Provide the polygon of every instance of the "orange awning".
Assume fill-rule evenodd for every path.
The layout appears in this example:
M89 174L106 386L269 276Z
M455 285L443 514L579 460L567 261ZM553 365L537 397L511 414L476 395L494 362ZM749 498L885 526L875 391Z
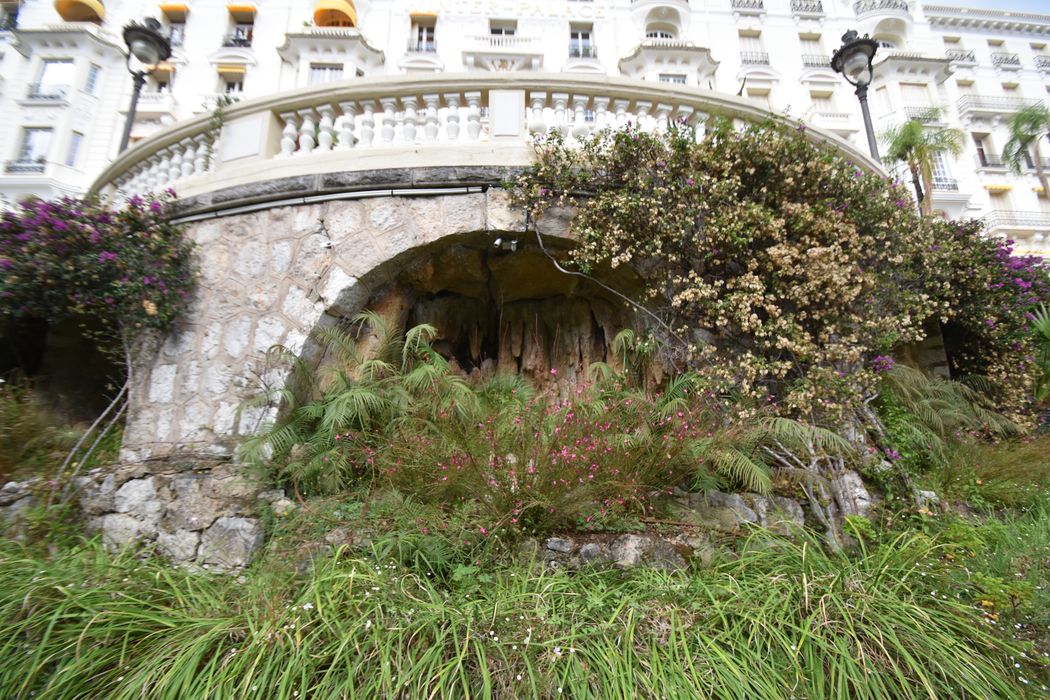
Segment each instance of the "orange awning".
M228 12L236 21L249 23L254 21L254 17L256 12L256 6L253 4L229 4L227 7Z
M357 12L352 0L317 0L314 7L314 23L318 26L346 26L357 27Z
M228 75L232 76L237 75L244 75L246 72L246 66L243 64L219 64L217 67L217 72L221 75Z
M55 5L56 10L63 20L73 22L80 21L101 22L105 16L105 10L103 4L98 0L56 0Z
M189 11L189 5L182 3L161 3L159 8L169 21L178 22L184 22Z

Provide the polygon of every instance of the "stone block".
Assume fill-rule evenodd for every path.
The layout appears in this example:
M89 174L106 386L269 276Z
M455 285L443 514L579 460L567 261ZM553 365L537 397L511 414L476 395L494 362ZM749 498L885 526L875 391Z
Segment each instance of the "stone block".
M148 398L151 403L168 403L172 401L174 396L174 389L177 366L173 364L155 366L150 375L150 382L148 392Z
M97 524L101 531L103 544L110 548L120 548L152 536L155 530L140 520L124 513L112 513L101 517Z
M198 546L200 541L200 533L186 530L178 530L174 532L159 532L157 536L157 550L163 555L175 562L190 562L196 558Z
M264 538L262 525L255 519L236 517L222 517L217 520L202 535L198 559L202 563L216 566L225 569L244 567L249 563L254 553L262 546Z
M556 552L563 553L567 553L571 552L574 546L572 540L562 538L552 537L545 540L545 545L546 549Z
M846 516L853 515L868 516L874 501L866 488L860 475L854 471L846 471L840 476L832 480L830 486L833 495L842 515Z
M138 479L133 479L124 483L114 494L114 508L118 513L130 515L141 520L154 523L159 517L163 508L156 491L153 477Z

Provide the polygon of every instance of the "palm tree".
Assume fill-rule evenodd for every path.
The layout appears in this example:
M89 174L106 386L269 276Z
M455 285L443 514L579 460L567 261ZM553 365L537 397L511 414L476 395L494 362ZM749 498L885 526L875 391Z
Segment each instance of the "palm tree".
M957 157L961 152L963 145L963 134L959 129L930 127L926 122L918 119L912 119L886 131L882 136L888 144L886 156L890 162L902 162L906 164L911 174L921 213L927 216L932 214L932 199L929 195L933 186L933 167L937 154L945 152ZM935 115L938 110L931 110Z
M1015 173L1022 173L1022 161L1027 161L1030 147L1034 149L1035 167L1042 189L1041 196L1050 197L1050 185L1043 165L1040 144L1044 136L1050 139L1050 109L1039 103L1020 110L1012 116L1009 122L1010 137L1003 148L1004 159Z

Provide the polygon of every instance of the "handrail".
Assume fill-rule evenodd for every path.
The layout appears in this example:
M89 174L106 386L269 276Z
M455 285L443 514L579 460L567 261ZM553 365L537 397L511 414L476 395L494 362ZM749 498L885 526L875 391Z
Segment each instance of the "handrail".
M323 84L235 103L224 110L225 125L256 116L273 125L266 144L249 162L276 166L278 157L294 163L304 156L323 156L325 151L338 151L341 158L354 157L353 153L396 147L423 155L428 147L455 143L457 154L472 144L497 138L483 122L482 108L502 103L489 103L491 90L523 92L524 114L511 115L527 126L517 141L527 145L530 134L556 128L569 137L581 137L602 126L625 123L628 119L651 129L665 128L672 119L696 123L702 115L725 116L749 122L773 121L795 127L797 122L771 112L744 98L671 84L603 76L533 73L473 73L463 74L384 76ZM198 186L210 172L222 173L223 166L210 142L215 137L213 116L205 114L173 125L135 144L116 158L91 185L90 193L137 192L162 189L192 177ZM811 127L805 131L810 140L830 144L862 168L881 173L881 167L860 150L831 133Z

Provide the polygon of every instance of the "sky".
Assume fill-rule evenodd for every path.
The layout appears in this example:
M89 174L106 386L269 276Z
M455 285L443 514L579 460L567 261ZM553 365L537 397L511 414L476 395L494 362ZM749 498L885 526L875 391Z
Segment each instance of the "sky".
M1003 10L1044 14L1050 15L1050 0L938 0L934 1L927 0L926 4L930 4Z

